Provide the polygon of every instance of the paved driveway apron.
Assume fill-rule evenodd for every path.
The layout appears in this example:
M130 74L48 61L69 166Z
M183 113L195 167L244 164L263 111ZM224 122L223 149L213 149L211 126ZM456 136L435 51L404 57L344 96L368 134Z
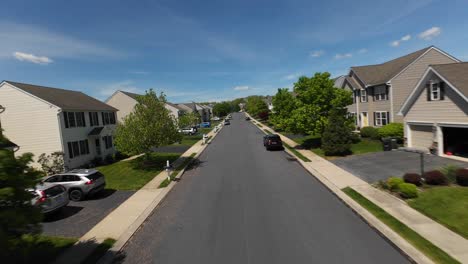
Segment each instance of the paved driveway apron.
M129 263L266 263L404 263L408 262L403 256L310 175L298 163L286 160L287 154L282 151L266 152L262 144L262 133L249 122L245 121L242 114L234 114L231 125L225 127L201 156L199 166L187 172L161 205L129 242L123 250L122 262Z
M373 183L380 180L384 180L391 176L396 176L401 177L404 173L411 172L420 173L420 154L411 152L401 151L389 151L385 152L372 153L341 158L330 161L338 166L359 177L363 180L369 183ZM432 155L424 155L424 167L426 171L437 169L448 164L450 164L462 167L468 167L468 163L440 157Z

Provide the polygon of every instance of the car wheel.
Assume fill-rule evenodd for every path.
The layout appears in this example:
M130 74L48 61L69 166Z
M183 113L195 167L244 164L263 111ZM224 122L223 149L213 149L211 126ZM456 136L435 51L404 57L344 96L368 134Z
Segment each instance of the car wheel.
M83 192L81 190L77 189L74 189L69 192L69 196L70 200L74 201L78 201L82 200L83 196Z

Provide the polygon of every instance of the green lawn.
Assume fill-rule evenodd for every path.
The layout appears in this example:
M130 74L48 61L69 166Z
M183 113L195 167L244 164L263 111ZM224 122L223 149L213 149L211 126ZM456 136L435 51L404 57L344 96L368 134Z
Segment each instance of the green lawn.
M468 240L468 187L434 187L425 190L418 195L420 197L407 201L410 206L431 218L464 237Z
M446 253L436 246L429 241L424 238L404 224L373 203L351 188L348 187L342 190L354 200L393 230L415 247L422 252L436 263L460 263L454 259Z
M149 160L146 160L144 156L128 161L121 161L108 165L96 168L106 176L106 188L120 190L138 190L155 177L159 173L163 170L167 159L171 162L175 161L180 155L179 153L151 153Z
M73 245L77 240L76 238L51 237L42 235L36 236L26 235L17 241L18 243L16 247L8 250L7 251L8 256L4 256L3 263L51 263L60 254L65 250Z

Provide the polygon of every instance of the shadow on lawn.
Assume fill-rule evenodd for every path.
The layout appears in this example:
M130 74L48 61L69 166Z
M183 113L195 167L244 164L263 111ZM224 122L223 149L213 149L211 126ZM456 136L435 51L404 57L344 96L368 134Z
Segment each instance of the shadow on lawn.
M166 163L168 159L171 164L179 158L180 154L178 153L151 153L147 156L142 156L134 160L130 161L132 168L136 170L148 170L146 171L160 170L166 166Z
M297 146L296 149L307 149L320 148L321 146L321 138L319 137L315 138L309 138L304 140L303 143Z

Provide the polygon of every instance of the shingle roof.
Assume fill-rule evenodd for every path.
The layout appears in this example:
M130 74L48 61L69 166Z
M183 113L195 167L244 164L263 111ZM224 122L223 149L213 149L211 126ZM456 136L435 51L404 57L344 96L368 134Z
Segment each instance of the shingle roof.
M351 77L347 76L346 75L345 81L346 79L346 82L350 84L350 86L354 89L358 89L358 90L363 88L365 87L363 87Z
M136 100L139 96L143 96L142 95L134 93L123 91L119 91L126 95ZM168 102L165 103L171 106L180 110L184 110L182 109L178 106L175 104Z
M5 82L39 98L65 110L80 110L103 111L117 111L117 109L83 93L82 92L48 87L21 83L9 81L5 81Z
M374 85L383 84L387 82L414 61L427 51L434 47L432 46L425 48L401 57L395 59L381 64L373 65L351 67L352 70L365 85Z
M466 96L464 97L468 97L468 62L464 62L460 63L453 63L449 64L431 65L434 70L445 78L449 82L458 90Z

